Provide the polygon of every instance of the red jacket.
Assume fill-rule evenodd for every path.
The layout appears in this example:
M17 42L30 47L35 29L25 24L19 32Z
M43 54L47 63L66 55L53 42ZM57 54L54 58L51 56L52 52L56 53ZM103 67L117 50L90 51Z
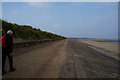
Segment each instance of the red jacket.
M7 47L7 45L5 43L6 35L4 35L0 38L1 40L0 41L3 43L0 43L2 47Z

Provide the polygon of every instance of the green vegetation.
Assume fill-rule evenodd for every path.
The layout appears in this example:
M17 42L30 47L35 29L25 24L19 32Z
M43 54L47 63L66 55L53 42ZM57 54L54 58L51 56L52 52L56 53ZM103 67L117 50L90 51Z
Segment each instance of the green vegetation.
M4 29L6 33L8 30L12 30L14 34L13 36L14 38L18 38L26 40L34 40L49 39L63 39L67 38L56 34L54 34L49 32L43 31L39 29L34 28L31 26L23 25L19 25L7 22L8 21L1 20L0 21L2 21L2 29Z

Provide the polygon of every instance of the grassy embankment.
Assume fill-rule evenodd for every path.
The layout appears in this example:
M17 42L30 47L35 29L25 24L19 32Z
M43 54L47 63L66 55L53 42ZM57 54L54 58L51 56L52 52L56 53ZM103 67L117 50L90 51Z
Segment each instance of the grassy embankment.
M49 32L43 31L39 29L33 28L32 26L22 25L15 24L7 22L8 21L1 20L2 22L2 29L6 30L4 31L7 32L7 30L12 30L14 33L13 38L15 39L30 40L38 40L51 39L55 40L62 39L66 39L66 37L55 34Z

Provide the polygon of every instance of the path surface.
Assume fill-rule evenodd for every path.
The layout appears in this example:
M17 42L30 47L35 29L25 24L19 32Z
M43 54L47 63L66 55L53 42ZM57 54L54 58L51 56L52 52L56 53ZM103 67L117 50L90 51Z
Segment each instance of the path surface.
M14 66L15 66L17 70L14 72L9 72L2 77L7 78L113 78L118 77L118 61L115 59L109 56L107 56L102 53L98 52L91 48L81 43L79 40L75 39L65 39L67 40L62 40L49 43L41 44L42 45L37 45L33 47L27 47L19 49L15 49L14 52ZM6 65L6 69L8 72L8 65ZM9 62L5 63L8 64L8 63Z

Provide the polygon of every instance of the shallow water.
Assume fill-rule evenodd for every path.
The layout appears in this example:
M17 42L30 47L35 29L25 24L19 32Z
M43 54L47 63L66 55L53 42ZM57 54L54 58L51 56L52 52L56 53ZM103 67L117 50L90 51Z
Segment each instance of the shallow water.
M120 42L117 42L107 41L105 42L114 43L120 43Z

